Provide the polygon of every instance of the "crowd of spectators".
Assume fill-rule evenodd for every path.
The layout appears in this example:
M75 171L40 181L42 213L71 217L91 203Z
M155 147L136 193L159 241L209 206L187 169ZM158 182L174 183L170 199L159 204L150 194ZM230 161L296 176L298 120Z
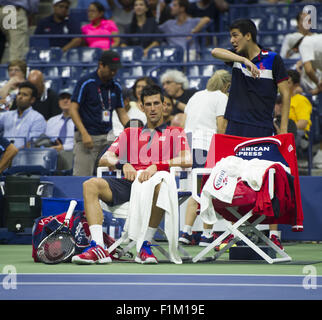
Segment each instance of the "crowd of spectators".
M102 1L79 0L76 7L87 11L88 21L77 21L69 16L71 0L52 0L52 14L38 21L34 34L45 35L81 35L77 37L49 37L49 46L60 47L64 52L77 47L88 47L106 50L116 47L141 46L146 57L151 48L165 44L179 45L186 49L187 44L191 44L190 48L195 49L201 43L194 42L192 37L126 37L117 35L130 34L190 34L206 31L219 31L219 16L229 10L229 1L219 0L215 1L203 0L192 2L185 0L162 1L158 0L116 0ZM19 110L17 103L21 84L29 83L36 88L32 109L43 118L46 124L39 134L52 137L52 147L58 150L73 151L74 124L70 117L69 109L71 94L70 90L56 92L45 84L46 78L40 69L29 70L25 60L26 52L17 47L22 41L26 42L27 27L24 32L17 33L13 36L4 31L1 35L6 37L9 45L8 79L1 79L0 88L0 106L3 120L5 111ZM322 91L321 82L322 69L320 65L322 52L320 39L321 35L312 33L303 27L304 13L299 13L296 18L298 26L298 32L286 36L280 53L283 58L295 58L299 60L296 66L297 71L289 70L290 86L292 92L290 120L295 122L298 146L303 145L307 141L311 123L312 103L304 95L318 94ZM164 116L168 123L182 127L185 123L185 108L190 99L198 90L189 86L188 76L184 72L172 69L164 72L156 79L146 76L138 78L131 89L123 87L124 106L130 120L137 119L139 125L146 124L146 118L140 107L140 91L144 85L156 82L163 87L168 108ZM114 111L112 115L114 128L110 131L108 141L112 141L125 128ZM24 15L29 16L35 13L39 1L28 1L34 5L23 9ZM33 141L26 135L24 144L17 144L18 149L29 144ZM316 166L322 166L322 151L318 151ZM7 5L6 1L0 1L0 10ZM95 35L110 35L113 37L89 37ZM196 56L196 51L191 50L192 59ZM19 13L22 7L16 2ZM301 121L304 112L305 125ZM277 125L275 133L279 133ZM66 136L61 138L62 133ZM10 140L15 144L14 139Z

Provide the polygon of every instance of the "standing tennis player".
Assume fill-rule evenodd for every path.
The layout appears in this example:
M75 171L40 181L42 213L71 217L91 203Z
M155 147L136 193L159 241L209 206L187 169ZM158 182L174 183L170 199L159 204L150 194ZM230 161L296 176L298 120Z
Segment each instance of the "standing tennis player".
M233 22L230 27L230 39L233 49L229 50L218 48L212 49L212 55L216 58L220 59L232 65L232 79L230 91L224 118L226 119L226 129L225 133L231 135L249 137L261 137L273 135L273 112L278 90L282 97L282 102L280 134L287 133L290 102L290 96L287 79L288 75L282 59L277 53L261 48L257 41L257 29L254 23L248 19L241 19ZM280 241L278 238L277 225L270 225L270 237L273 242L282 248Z

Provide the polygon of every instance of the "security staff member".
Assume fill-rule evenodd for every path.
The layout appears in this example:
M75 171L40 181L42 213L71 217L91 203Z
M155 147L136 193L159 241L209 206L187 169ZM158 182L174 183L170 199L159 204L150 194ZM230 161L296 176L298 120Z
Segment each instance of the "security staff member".
M96 159L99 154L107 145L107 134L112 128L112 112L115 110L123 126L130 120L124 108L121 85L113 79L116 74L118 69L122 67L118 53L111 50L103 51L98 63L98 69L94 72L80 79L75 88L71 101L70 115L75 125L74 148L74 161L73 176L88 176L93 174L94 167Z

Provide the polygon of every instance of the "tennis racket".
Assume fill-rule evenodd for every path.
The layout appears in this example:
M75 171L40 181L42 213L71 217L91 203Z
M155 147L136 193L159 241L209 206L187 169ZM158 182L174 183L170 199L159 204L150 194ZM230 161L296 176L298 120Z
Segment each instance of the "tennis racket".
M39 245L37 250L37 254L38 260L46 264L56 264L67 261L68 259L72 257L75 251L75 241L73 236L69 228L69 223L71 217L77 204L77 201L73 200L70 203L70 204L63 223L55 230L41 241ZM67 231L61 230L66 226L68 227Z

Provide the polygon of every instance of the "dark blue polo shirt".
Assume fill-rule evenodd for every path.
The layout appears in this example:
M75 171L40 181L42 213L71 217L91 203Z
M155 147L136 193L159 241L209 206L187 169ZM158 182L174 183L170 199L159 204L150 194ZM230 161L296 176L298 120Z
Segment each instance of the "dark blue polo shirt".
M96 135L107 134L112 128L112 114L113 110L124 107L121 84L113 79L107 83L103 83L98 76L96 71L80 79L77 83L72 96L71 100L79 104L79 112L82 122L89 134ZM109 116L109 121L103 121L103 117L102 114L104 110L108 112ZM74 130L77 130L76 126Z
M46 17L39 21L35 30L34 34L45 34L43 35L57 34L61 35L66 34L81 34L80 25L77 21L66 18L63 22L59 23L54 21L53 15ZM69 37L65 38L53 38L49 38L50 47L63 47L67 44L73 39Z
M282 58L276 53L271 51L261 50L260 54L251 61L260 69L260 79L254 79L244 64L235 62L233 65L231 86L225 114L226 119L231 120L248 125L267 128L273 128L273 115L276 97L277 95L278 83L288 79L287 71L284 65Z
M3 137L0 137L0 158L1 158L3 154L6 150L10 144L10 141L7 139Z

